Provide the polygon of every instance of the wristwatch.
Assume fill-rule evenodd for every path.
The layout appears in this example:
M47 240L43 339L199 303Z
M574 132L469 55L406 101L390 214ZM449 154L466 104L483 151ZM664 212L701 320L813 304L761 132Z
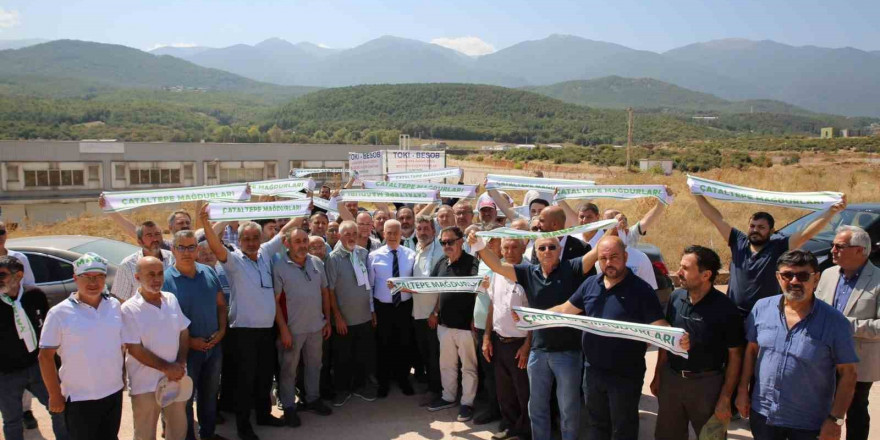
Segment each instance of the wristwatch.
M838 426L843 426L844 424L844 418L839 418L833 415L829 414L827 418L832 421Z

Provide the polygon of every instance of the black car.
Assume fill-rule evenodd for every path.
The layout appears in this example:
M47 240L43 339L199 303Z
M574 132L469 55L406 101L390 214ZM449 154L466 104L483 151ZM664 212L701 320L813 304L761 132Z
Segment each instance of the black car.
M635 247L644 253L648 256L653 268L657 284L657 288L656 292L661 303L664 309L672 292L675 287L673 281L669 275L669 272L659 247L649 243L639 242Z
M830 252L833 239L839 226L848 225L858 226L866 231L871 238L872 248L869 260L876 265L880 264L880 203L862 203L850 205L845 209L834 216L826 227L801 247L811 252L816 256L820 264L820 271L833 265ZM784 236L790 236L797 231L802 230L818 217L822 215L824 211L818 211L806 215L779 229L778 233Z
M106 284L109 292L117 267L124 258L140 250L137 246L115 240L97 237L73 235L56 235L54 236L39 236L10 239L5 244L8 249L23 253L28 259L35 278L36 285L47 295L50 308L77 290L73 277L73 262L85 253L93 252L107 259L109 263Z

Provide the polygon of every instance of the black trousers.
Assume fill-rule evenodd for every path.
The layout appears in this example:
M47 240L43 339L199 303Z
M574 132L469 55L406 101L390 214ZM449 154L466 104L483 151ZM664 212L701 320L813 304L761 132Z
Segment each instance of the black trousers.
M413 320L416 345L425 368L428 381L428 391L438 394L442 392L442 385L440 377L439 364L439 341L436 328L432 329L428 326L428 319L421 320Z
M637 440L639 431L639 404L644 378L644 374L637 378L617 375L603 370L590 367L584 367L584 383L587 417L587 439L592 440Z
M486 394L487 406L486 411L493 414L500 414L499 405L496 393L496 382L494 362L488 362L482 354L483 340L485 330L476 328L476 347L479 371L483 374L480 378Z
M411 337L413 329L412 311L413 303L411 299L402 302L397 306L380 302L374 300L374 310L377 316L378 371L377 373L380 386L387 386L391 380L402 382L408 380L408 376L410 364Z
M117 440L120 426L122 411L122 390L101 399L72 402L66 402L64 415L70 440Z
M235 397L234 393L236 385L235 362L237 355L234 349L235 345L231 336L232 332L231 328L227 326L226 331L226 335L221 342L222 348L222 360L220 386L220 395L218 405L218 410L221 411L235 413Z
M237 425L240 430L250 426L249 421L251 408L255 411L257 420L267 419L271 413L271 406L270 395L274 370L277 361L273 330L272 328L231 328L228 335L236 358L236 370L234 378L226 377L235 381L235 409Z
M870 426L870 416L868 408L869 404L869 396L872 382L857 382L854 395L850 406L846 415L846 440L867 440Z
M332 346L333 370L333 382L337 392L349 392L354 391L366 384L369 374L373 372L375 349L375 338L371 321L360 324L347 326L348 332L344 336L337 333L334 325L333 330Z
M528 438L531 431L528 409L529 394L529 382L527 369L518 367L518 361L515 357L517 352L525 341L525 338L514 338L502 343L497 335L493 334L493 361L496 386L496 393L502 419L515 434Z

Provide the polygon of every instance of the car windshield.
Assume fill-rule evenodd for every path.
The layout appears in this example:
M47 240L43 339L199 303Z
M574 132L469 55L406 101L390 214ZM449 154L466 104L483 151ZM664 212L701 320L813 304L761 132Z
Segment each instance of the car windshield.
M813 239L830 242L834 239L836 229L840 226L845 225L854 225L866 229L880 217L880 213L852 210L845 210L833 216L831 220ZM794 233L803 229L817 218L822 215L825 211L816 211L793 222L779 230L779 234L786 236L790 236Z
M72 248L69 250L80 253L93 252L107 259L112 264L119 265L124 258L140 250L139 247L126 243L114 240L99 239Z

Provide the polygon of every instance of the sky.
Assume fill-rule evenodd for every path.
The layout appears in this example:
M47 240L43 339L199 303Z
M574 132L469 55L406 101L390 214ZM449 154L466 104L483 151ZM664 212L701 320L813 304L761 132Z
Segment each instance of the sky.
M621 44L630 48L660 52L693 43L725 38L767 39L796 46L851 47L866 50L880 50L880 1L876 0L587 0L451 0L433 1L411 0L150 0L0 0L0 40L37 38L50 39L75 39L120 44L145 50L166 45L223 47L235 44L254 44L273 36L293 42L306 41L332 48L350 48L386 34L440 44L473 55L491 53L522 41L542 39L551 34L566 34Z

